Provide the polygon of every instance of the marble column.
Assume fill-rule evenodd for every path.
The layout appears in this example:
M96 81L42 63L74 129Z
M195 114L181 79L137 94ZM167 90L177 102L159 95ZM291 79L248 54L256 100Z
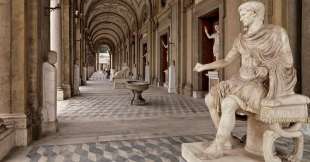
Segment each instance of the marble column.
M1 19L0 28L0 74L1 78L0 81L0 87L1 93L0 98L0 118L11 123L15 123L14 128L10 129L10 133L0 141L0 146L5 146L8 150L14 146L25 146L30 142L33 132L29 131L30 127L32 127L32 123L27 124L29 120L25 114L29 107L27 100L28 93L27 84L28 86L27 69L28 65L27 61L28 57L27 52L32 46L26 46L32 43L26 42L26 18L30 17L27 12L28 6L26 6L25 0L0 0L0 21ZM3 140L9 140L6 138L11 138L10 143L2 144ZM3 150L0 148L0 156L3 156Z
M50 38L51 36L50 45L51 51L55 51L57 54L57 61L56 65L57 71L57 100L64 100L64 92L62 86L62 55L61 51L62 47L61 30L61 10L59 9L57 9L50 12ZM50 5L51 8L55 8L56 6L60 6L60 0L51 0Z
M0 0L0 21L1 19L0 28L0 79L0 91L2 92L0 96L0 114L6 114L10 113L11 109L10 98L11 98L10 93L11 88L10 71L10 62L11 48L9 48L11 45L11 0Z
M96 58L96 61L95 59L96 63L95 68L96 66L95 71L100 71L101 69L100 70L99 57L99 53L97 53L95 54Z
M69 0L61 0L61 23L62 27L61 31L62 35L62 77L63 84L62 85L64 93L64 99L66 99L71 98L72 94L71 89L71 87L73 87L71 80L72 80L71 74L74 72L74 67L70 66L72 65L72 56L70 52L70 4Z
M74 84L80 86L81 84L81 71L80 73L81 65L81 42L80 19L76 18L75 27L76 25L75 34L76 38L75 42L76 46L75 44L76 51L75 56L75 63ZM78 87L75 87L74 94L74 95L78 95L79 93ZM76 73L77 72L79 73Z
M309 28L310 24L310 1L308 0L302 0L302 31L301 35L302 35L301 41L302 45L301 54L301 86L302 94L309 96L310 96L310 84L309 86L310 80L310 70L309 72L310 66L310 57L309 53L310 49L309 42L310 44L310 32ZM309 122L306 126L306 129L304 129L304 133L308 135L310 135L310 126Z

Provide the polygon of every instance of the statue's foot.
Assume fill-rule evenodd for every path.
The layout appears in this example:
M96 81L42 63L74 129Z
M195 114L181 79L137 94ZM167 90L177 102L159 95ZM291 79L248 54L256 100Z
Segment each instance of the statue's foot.
M214 142L211 145L203 151L203 156L202 154L201 159L205 160L209 160L218 159L224 156L223 149L218 143Z

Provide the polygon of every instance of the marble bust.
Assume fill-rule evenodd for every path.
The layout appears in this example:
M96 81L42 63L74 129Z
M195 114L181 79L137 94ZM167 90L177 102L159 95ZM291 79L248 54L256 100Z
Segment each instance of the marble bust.
M244 30L235 40L233 46L224 59L218 60L209 64L202 65L198 63L194 68L194 71L199 72L227 67L229 65L237 59L241 59L241 66L238 74L234 75L231 79L224 81L213 87L205 99L205 101L209 109L213 123L217 129L217 133L215 139L212 144L205 148L203 152L206 159L216 159L222 157L226 148L231 148L231 132L235 125L235 112L240 110L254 114L258 114L262 106L274 106L280 104L278 100L280 97L294 94L294 88L297 80L296 73L293 64L293 59L288 37L287 33L282 27L274 25L264 25L265 7L263 3L256 1L250 1L241 4L239 8L240 20L244 26Z
M43 63L43 75L42 73L43 79L43 99L42 116L43 120L42 127L42 131L43 133L50 132L56 132L57 128L57 115L56 117L57 110L57 106L56 102L57 100L56 93L56 89L57 71L55 65L57 61L57 53L51 50L48 54L48 58L46 62Z

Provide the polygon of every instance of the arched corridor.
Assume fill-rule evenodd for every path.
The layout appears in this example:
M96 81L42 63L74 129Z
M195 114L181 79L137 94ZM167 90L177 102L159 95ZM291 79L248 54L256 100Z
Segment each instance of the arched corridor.
M306 0L255 0L264 6L262 18L256 11L248 10L256 20L262 19L258 29L251 34L255 35L269 26L267 33L268 41L245 43L239 40L247 38L249 29L245 24L239 6L249 0L169 0L0 0L0 110L0 161L9 162L133 162L197 162L184 158L184 143L204 142L204 147L217 137L218 125L215 118L222 116L225 105L234 107L236 101L238 105L231 118L237 121L232 133L223 143L223 150L237 149L239 151L248 146L245 140L255 137L263 139L263 134L251 133L249 123L254 119L265 126L254 129L264 131L273 130L274 122L282 128L303 126L298 139L303 138L304 143L302 162L310 162L310 130L306 96L310 97L310 63L309 50L310 33L308 29L310 22L310 3ZM295 141L288 138L282 138L276 141L276 149L271 149L274 154L281 155L282 159L294 149ZM280 106L294 111L269 115L273 117L280 116L278 119L266 121L263 117L261 109L265 108L273 112ZM254 102L259 104L259 111L253 112L243 108L244 104L250 108L251 97L256 97ZM293 99L280 102L283 96L295 95L295 93L305 96L304 100ZM204 71L198 70L200 63L215 66ZM223 100L232 96L238 98L228 104ZM266 156L259 150L256 159L261 160ZM243 79L242 73L247 73L245 78L253 74L254 78ZM263 145L259 139L256 147L262 150ZM249 82L252 89L242 92ZM237 84L222 81L237 80L241 78ZM235 52L238 59L229 62ZM274 90L275 94L269 97L269 92ZM244 64L248 62L247 69L243 69ZM280 91L290 89L290 93ZM208 93L214 100L207 98ZM246 92L249 98L243 97ZM294 131L292 128L283 131ZM231 140L234 146L228 145ZM265 43L273 39L273 43ZM284 68L286 73L281 73ZM291 115L290 119L285 118Z

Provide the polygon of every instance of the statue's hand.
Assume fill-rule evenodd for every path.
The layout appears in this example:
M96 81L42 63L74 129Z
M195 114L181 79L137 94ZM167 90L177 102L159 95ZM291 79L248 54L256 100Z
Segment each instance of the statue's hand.
M208 30L206 26L204 28L205 33L208 35Z
M193 71L199 72L203 71L202 66L202 65L203 64L197 63L194 68Z

